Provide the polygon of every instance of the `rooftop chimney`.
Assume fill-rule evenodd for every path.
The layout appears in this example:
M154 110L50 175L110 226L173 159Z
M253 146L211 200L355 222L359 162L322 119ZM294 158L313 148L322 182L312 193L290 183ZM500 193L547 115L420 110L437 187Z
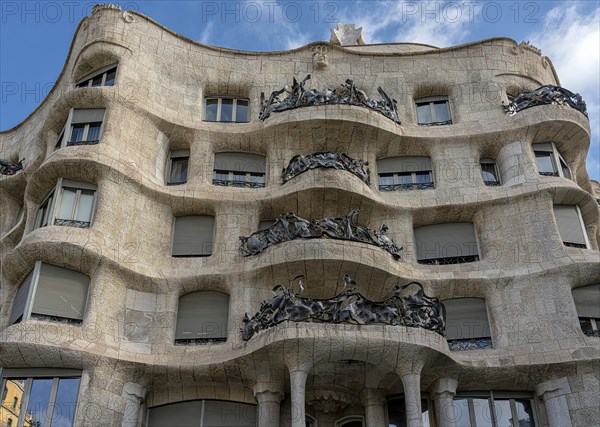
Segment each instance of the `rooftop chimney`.
M362 27L358 28L359 29L355 28L355 24L342 24L338 23L335 29L331 29L331 35L330 42L335 45L341 46L345 46L364 45L365 43L363 36L364 36Z

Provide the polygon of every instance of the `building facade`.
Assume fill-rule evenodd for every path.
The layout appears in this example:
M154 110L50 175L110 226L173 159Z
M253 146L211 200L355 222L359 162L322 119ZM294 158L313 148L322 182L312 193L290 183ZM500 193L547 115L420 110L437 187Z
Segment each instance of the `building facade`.
M1 390L20 391L17 407L3 393L2 425L129 426L282 426L591 427L600 420L600 337L599 184L588 178L585 163L591 132L582 99L562 88L551 62L533 46L500 37L445 49L411 43L366 45L354 26L338 26L329 42L317 42L291 51L258 53L206 46L176 34L143 15L102 4L78 25L63 71L48 98L21 125L0 134L0 198L0 342Z

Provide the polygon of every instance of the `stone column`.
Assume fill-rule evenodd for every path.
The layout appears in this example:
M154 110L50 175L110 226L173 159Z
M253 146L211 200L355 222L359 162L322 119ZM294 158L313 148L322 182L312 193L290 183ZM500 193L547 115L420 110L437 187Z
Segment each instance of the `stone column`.
M544 401L549 427L572 427L571 419L568 407L566 395L571 393L569 382L565 376L561 378L540 383L536 387L536 391L539 397Z
M145 398L146 390L142 385L128 381L123 387L122 396L125 400L125 404L122 427L137 427L139 424L140 407Z
M422 422L421 402L420 379L420 373L409 373L401 376L404 390L405 408L405 412L407 427L423 427Z
M385 425L385 412L384 407L387 395L387 391L383 389L365 388L361 393L361 397L365 411L366 427L377 427Z
M274 383L257 383L254 387L254 396L258 403L258 421L257 425L260 427L279 427L280 423L280 403L284 396L283 388L280 384Z
M438 427L456 427L456 416L453 401L458 384L458 380L447 378L439 378L433 385L432 390L433 400Z
M292 427L305 427L305 396L306 382L308 374L306 371L300 370L290 370L291 396L291 409Z

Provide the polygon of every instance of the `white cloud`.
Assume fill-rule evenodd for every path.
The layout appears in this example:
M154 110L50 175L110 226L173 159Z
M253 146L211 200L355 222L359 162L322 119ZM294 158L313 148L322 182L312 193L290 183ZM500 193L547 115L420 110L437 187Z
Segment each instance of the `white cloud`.
M529 40L542 50L543 54L549 57L554 65L563 87L582 95L587 104L592 132L591 145L587 160L588 172L593 179L600 179L600 58L600 8L598 7L591 11L585 9L586 4L579 2L574 2L565 8L564 4L549 11L544 20L542 27L529 35Z
M206 44L210 44L210 39L213 33L214 22L207 22L204 28L201 33L199 40L202 43Z

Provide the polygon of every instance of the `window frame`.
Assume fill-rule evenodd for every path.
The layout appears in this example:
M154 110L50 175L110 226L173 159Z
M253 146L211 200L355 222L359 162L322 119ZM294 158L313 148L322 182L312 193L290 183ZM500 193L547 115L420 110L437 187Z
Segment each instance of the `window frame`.
M260 188L265 188L267 185L267 157L261 154L234 151L226 152L217 152L213 153L212 166L212 185L224 187L245 188L255 189ZM225 169L217 169L217 156L224 154L240 155L241 158L245 155L249 155L259 157L264 161L264 172L250 171L240 171ZM227 175L227 180L217 179L217 175ZM259 182L252 181L252 177L259 177L263 179ZM244 181L234 179L235 176L241 176L244 175ZM218 165L221 166L223 162Z
M421 399L421 408L422 412L421 416L421 420L423 420L423 406L422 402L425 401L427 402L427 413L428 425L432 427L436 426L435 419L434 409L434 405L433 400L430 394L426 392L422 392L420 395ZM405 404L406 394L404 393L398 393L400 394L387 395L385 403L385 411L386 419L389 419L389 405L391 401L398 400L402 399L404 404L402 408L404 412L404 416L406 417L406 408Z
M203 121L211 123L236 123L241 124L250 122L251 113L250 108L250 99L248 98L232 96L208 96L204 98L204 102ZM222 109L222 102L224 99L233 101L232 106L232 121L221 121ZM247 102L248 114L248 121L237 121L237 104L239 100ZM207 120L207 104L209 100L217 100L217 112L215 120Z
M420 98L414 100L415 110L416 124L420 126L441 126L450 125L454 124L453 115L449 96L431 96L429 97ZM435 103L439 103L444 101L447 107L449 120L441 122L436 121L435 112ZM418 115L418 106L424 106L425 104L429 105L432 121L425 123L420 123Z
M215 214L185 214L181 215L173 215L173 218L171 230L171 258L204 258L212 256L214 252L215 247L216 229L217 229L216 224L217 220ZM209 254L196 254L192 255L188 254L182 255L178 254L174 256L173 251L175 245L176 229L177 218L182 217L211 217L213 221L212 239L211 250Z
M91 228L94 221L97 202L98 189L96 185L76 181L66 180L61 177L57 181L55 186L43 200L38 207L34 224L33 230L51 225L62 226L66 226L78 228ZM72 216L76 217L78 211L81 193L82 190L93 191L94 193L89 221L78 221L72 217L71 219L61 218L60 220L76 223L89 224L85 226L70 225L66 223L60 224L56 223L58 211L60 208L65 187L77 190L76 195L76 200L73 209ZM40 215L41 209L49 203L47 215ZM43 225L45 217L47 219Z
M24 307L20 320L17 318L10 326L23 322L32 318L32 314L34 298L38 287L43 261L36 261L33 268L27 272L19 282L19 286L17 287L17 291L30 274L32 275L28 290ZM79 326L83 324L84 319L75 319L63 317L60 317L62 323ZM88 306L90 295L91 281L91 277L88 276L90 280L88 283L85 302L84 313ZM60 318L55 316L49 316L43 315L45 319L33 319L40 321L53 321L52 317ZM46 263L48 265L84 274L79 271ZM11 311L10 315L12 316L13 307L11 304Z
M494 400L508 400L510 405L512 418L518 420L518 415L515 402L517 400L528 400L532 409L533 425L535 427L541 426L537 412L536 402L533 393L521 392L495 392L491 391L457 392L452 401L466 399L468 403L468 411L470 426L464 427L476 427L475 409L473 403L473 399L487 399L489 412L492 418L491 422L493 426L498 426L496 411Z
M52 383L51 390L49 395L47 408L52 408L52 411L46 410L46 415L44 425L50 425L55 411L57 407L56 402L60 380L65 379L79 379L76 403L73 415L73 422L72 426L74 426L79 410L80 396L82 389L82 381L83 372L78 370L63 368L54 369L48 368L20 368L14 369L0 368L0 386L6 386L7 381L14 379L25 379L21 401L21 405L17 419L16 427L23 427L25 422L25 417L30 397L33 380L40 379L52 379Z
M487 307L486 299L477 297L457 297L453 298L450 298L440 301L445 304L449 301L454 301L462 299L477 300L482 300L486 316L487 328L490 335L486 336L468 338L462 337L449 340L446 333L446 338L450 351L458 351L467 350L465 351L484 349L490 349L494 348L494 340L492 334L492 324L489 311ZM489 340L489 345L479 347L478 342L486 344L486 340ZM446 326L453 323L448 323L448 310L446 307ZM475 344L476 348L472 348L467 344L472 344ZM461 346L460 343L466 343L466 346ZM449 331L447 327L445 331Z
M551 176L565 178L573 181L573 174L567 162L557 148L555 143L552 141L546 143L551 145L552 151L535 150L535 144L545 144L543 143L532 143L532 149L537 170L539 175L544 176ZM538 163L537 162L538 153L545 153L550 157L554 171L552 172L540 172ZM565 176L564 171L562 166L563 164L568 172L569 176Z
M71 139L72 137L74 124L72 123L75 110L89 109L87 108L76 108L72 107L69 111L66 122L61 130L58 134L58 138L54 147L54 151L70 146L93 145L99 144L103 135L106 121L107 108L89 108L95 110L104 110L103 117L98 134L98 141L91 144L87 140L89 133L90 124L99 122L90 122L84 123L84 129L81 140L76 143L72 143ZM75 124L81 124L80 122Z
M167 186L173 186L182 185L188 182L190 165L190 149L184 149L182 150L171 150L169 154L169 158L168 162L167 173L165 178L165 182ZM172 181L170 180L173 167L173 161L178 159L187 159L187 167L186 180L181 182L177 181Z
M579 325L582 332L585 336L592 337L600 337L600 317L582 316L580 312L577 301L575 301L575 297L574 293L581 289L589 287L600 287L600 284L594 284L590 285L580 286L571 290L574 302ZM584 320L590 323L590 328L589 332L585 332L583 325Z
M377 159L377 174L378 180L377 187L378 191L383 192L408 191L417 190L424 190L435 189L435 177L433 163L430 156L394 156ZM403 167L402 162L408 158L414 159L418 158L423 161L421 158L427 158L430 169L411 170L403 172L396 170ZM385 161L391 161L398 162L398 165L394 165L395 172L379 172L383 167L380 162ZM420 183L417 179L417 174L429 173L429 183ZM390 177L391 174L392 184L381 184L381 180L383 176ZM408 176L409 173L411 178L411 183L401 181L400 176Z
M334 422L334 426L337 427L343 427L346 423L358 421L362 423L362 427L366 427L365 421L365 417L361 415L349 415L338 419Z
M502 181L497 163L497 161L491 158L481 158L479 162L482 180L486 186L502 186ZM493 165L494 170L494 174L496 179L495 181L485 181L483 174L484 170L483 169L483 165Z
M552 212L554 217L554 221L561 241L563 244L563 246L584 249L590 249L591 247L589 239L583 218L581 212L579 205L575 204L576 205L553 204L553 208ZM574 206L578 217L580 228L584 238L585 244L585 248L582 248L577 244L573 242L565 242L561 234L559 226L556 219L555 206Z
M178 297L177 308L175 315L174 341L174 345L178 346L183 345L203 345L222 344L227 342L229 334L229 323L231 311L231 295L225 292L219 290L207 289L193 291L183 294ZM197 337L195 338L186 338L178 337L179 321L179 316L181 308L181 300L182 298L192 294L200 294L205 292L221 294L227 296L227 323L225 326L225 331L221 331L221 336L208 338Z
M460 221L458 222L449 222L430 224L425 224L415 227L413 223L413 230L415 253L417 263L423 265L451 265L475 262L482 261L482 251L475 223L471 221ZM472 225L477 249L477 255L465 255L448 257L419 259L419 251L418 247L419 243L416 233L416 228L445 224L463 224L468 223ZM458 260L461 258L473 258L470 260L462 261ZM449 260L449 262L438 262L441 260ZM453 260L459 261L454 263Z
M75 88L98 87L103 87L105 86L110 87L116 85L117 79L117 74L119 67L119 63L118 62L101 68L93 72L88 74L84 77L75 82ZM106 85L106 78L108 74L114 67L115 71L115 76L113 85ZM102 75L102 83L98 86L92 86L93 81L98 75ZM87 81L87 85L83 86L81 84Z

